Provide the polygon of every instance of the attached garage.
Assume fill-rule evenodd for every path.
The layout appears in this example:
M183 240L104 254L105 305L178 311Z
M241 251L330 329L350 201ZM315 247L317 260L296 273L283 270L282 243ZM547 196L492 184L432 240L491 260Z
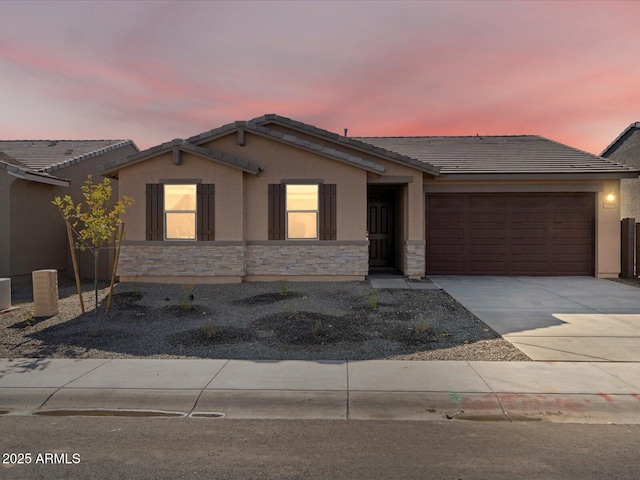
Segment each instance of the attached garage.
M595 238L594 193L540 194L427 194L425 199L426 213L426 256L427 274L480 275L594 275L595 261Z

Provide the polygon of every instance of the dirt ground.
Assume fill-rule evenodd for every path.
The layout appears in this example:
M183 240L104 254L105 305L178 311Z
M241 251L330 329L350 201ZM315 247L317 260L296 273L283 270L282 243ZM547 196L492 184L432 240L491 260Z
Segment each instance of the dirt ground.
M14 288L13 302L19 309L0 316L0 357L113 358L201 358L335 360L354 359L465 360L530 360L523 354L441 290L374 290L368 282L258 282L227 285L187 285L117 284L110 314L106 314L107 285L100 285L98 312L93 310L92 284L85 284L83 297L88 311L82 315L73 282L60 281L59 313L49 318L33 318L32 295L29 284Z

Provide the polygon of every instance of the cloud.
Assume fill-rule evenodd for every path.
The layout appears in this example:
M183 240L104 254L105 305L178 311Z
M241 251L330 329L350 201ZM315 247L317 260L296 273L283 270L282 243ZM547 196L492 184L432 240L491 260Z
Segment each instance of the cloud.
M540 134L597 153L621 130L637 118L640 70L635 50L640 35L633 20L640 7L624 2L494 2L160 2L9 2L5 8L0 36L0 101L12 108L4 114L17 120L2 136L51 137L53 132L67 137L115 135L132 138L143 148L177 137L187 137L231 121L251 118L266 113L280 113L339 133L348 126L351 135L417 135ZM14 111L28 104L31 115Z

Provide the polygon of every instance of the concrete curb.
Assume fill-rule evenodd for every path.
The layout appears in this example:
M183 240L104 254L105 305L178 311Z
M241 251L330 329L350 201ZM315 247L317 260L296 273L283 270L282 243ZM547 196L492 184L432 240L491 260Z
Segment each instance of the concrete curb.
M544 421L558 423L603 423L640 424L640 363L604 363L462 362L450 361L416 362L382 360L337 362L216 360L132 360L0 359L0 415L168 416L245 419L415 420L422 421Z

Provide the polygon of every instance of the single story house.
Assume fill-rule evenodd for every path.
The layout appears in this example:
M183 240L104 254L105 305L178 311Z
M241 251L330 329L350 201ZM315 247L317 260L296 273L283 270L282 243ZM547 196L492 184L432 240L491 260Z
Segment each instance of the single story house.
M412 137L350 138L271 113L254 120L234 122L184 140L178 139L101 165L102 174L119 180L119 194L136 198L136 204L126 213L127 238L122 248L118 273L123 281L183 283L238 282L245 280L358 280L374 269L396 269L412 280L431 274L478 275L582 275L617 278L620 268L620 179L637 177L640 171L538 136Z
M93 174L94 181L98 182L102 180L96 169L99 164L140 151L131 140L37 140L19 141L0 141L0 277L19 279L23 277L29 279L32 271L42 269L54 269L73 277L73 270L69 249L65 224L56 206L51 203L55 196L71 195L76 203L83 202L81 187L89 174ZM93 257L88 251L81 255L79 267L82 277L94 277ZM101 258L100 278L109 278L113 264L114 252L106 252ZM114 196L117 199L117 182L113 182Z
M604 157L621 164L638 169L640 166L640 122L636 122L631 124L608 146L604 150L600 156ZM620 185L621 193L621 203L620 208L621 218L634 218L640 222L640 179L636 178L623 178Z

